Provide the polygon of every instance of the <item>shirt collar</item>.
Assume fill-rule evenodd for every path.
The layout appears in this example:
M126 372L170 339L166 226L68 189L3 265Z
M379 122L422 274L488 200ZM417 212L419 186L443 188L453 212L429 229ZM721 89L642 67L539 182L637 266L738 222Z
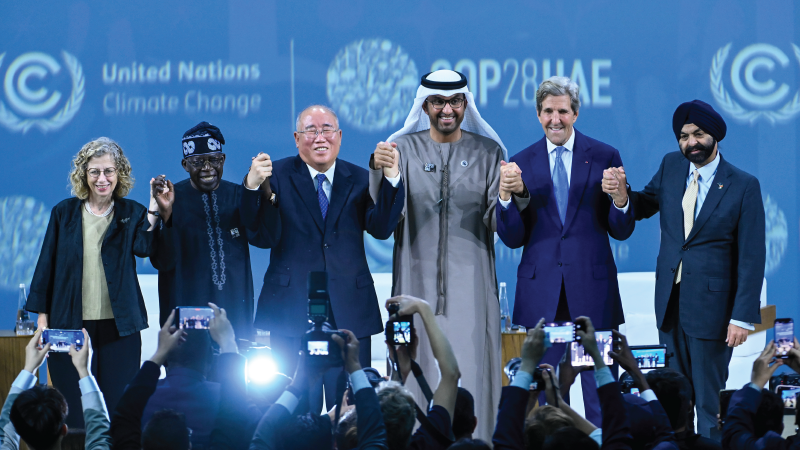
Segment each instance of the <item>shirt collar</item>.
M699 178L704 181L710 180L715 174L717 170L720 160L720 154L719 149L715 158L708 164L698 169L700 176ZM691 177L693 172L696 168L695 164L690 162L689 169L689 177Z
M568 140L563 146L567 151L572 151L574 146L575 135L576 133L573 127L571 136ZM546 137L546 141L548 153L552 153L558 147L554 144Z
M335 171L336 161L330 167L325 173L327 179L332 185ZM320 172L310 166L310 165L306 164L310 173L312 178L316 178L316 177Z

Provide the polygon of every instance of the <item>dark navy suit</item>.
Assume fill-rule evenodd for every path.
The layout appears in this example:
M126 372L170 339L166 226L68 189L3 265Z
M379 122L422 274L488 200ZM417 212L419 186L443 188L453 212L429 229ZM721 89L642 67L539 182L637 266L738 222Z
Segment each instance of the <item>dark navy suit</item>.
M262 198L259 191L243 190L241 210L243 221L250 231L261 227L261 232L266 235L271 249L270 264L264 278L264 284L259 298L255 322L257 328L269 330L273 351L279 355L278 365L289 375L294 373L301 337L309 328L307 309L307 276L310 271L328 271L329 290L334 319L330 325L352 331L360 341L362 366L370 366L370 336L383 330L378 301L367 262L364 245L364 230L377 239L386 239L394 232L387 224L396 223L404 205L404 191L401 181L395 189L386 178L376 205L369 194L369 174L367 170L340 159L336 161L327 215L323 221L316 189L308 167L298 155L274 162L270 186L276 197L276 205ZM334 388L330 388L328 404L332 405Z
M575 134L566 220L563 226L559 217L551 174L546 137L511 158L522 171L522 179L530 196L528 205L521 212L513 200L507 209L497 208L497 232L504 243L511 248L525 247L518 270L513 323L533 327L542 317L548 321L569 320L581 315L590 317L596 329L617 328L624 320L617 279L617 270L609 241L609 235L618 240L628 239L635 227L631 208L625 214L614 207L608 195L602 192L601 183L605 168L623 166L619 152L612 147L573 130ZM591 408L587 408L587 419L599 426L600 418L591 372L583 372L582 377L584 400ZM549 350L543 362L558 363L564 348L559 345Z
M689 172L689 162L679 151L666 154L658 171L643 191L631 193L630 202L637 221L660 213L661 240L656 269L655 312L661 340L674 355L670 360L670 366L680 371L693 382L698 415L698 432L704 436L719 439L716 429L716 415L718 411L718 390L724 389L732 350L726 343L728 324L732 319L749 323L760 323L760 296L766 258L765 237L765 214L758 180L730 164L721 156L714 178L688 237L684 239L684 221L682 201ZM677 269L682 260L681 283L674 284Z

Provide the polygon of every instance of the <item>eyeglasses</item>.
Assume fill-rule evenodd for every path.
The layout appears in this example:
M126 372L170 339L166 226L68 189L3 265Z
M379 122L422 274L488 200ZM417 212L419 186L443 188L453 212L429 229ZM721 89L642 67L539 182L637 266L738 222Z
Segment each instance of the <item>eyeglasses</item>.
M436 97L432 100L425 100L432 105L434 109L439 110L444 108L445 104L450 104L451 108L456 109L461 107L465 103L465 98L459 97L452 98L448 100L441 98Z
M321 131L313 128L312 129L308 129L304 131L297 131L297 133L304 134L306 139L314 139L321 134L324 138L329 139L333 137L338 130L338 129L327 128L323 128Z
M188 158L187 162L197 169L202 169L207 163L211 166L216 168L220 166L223 162L224 158L220 157L211 157L207 158Z
M86 171L89 177L94 179L99 178L100 174L104 174L106 178L110 178L116 175L116 168L109 167L111 168L106 168L102 170L96 169L90 169Z

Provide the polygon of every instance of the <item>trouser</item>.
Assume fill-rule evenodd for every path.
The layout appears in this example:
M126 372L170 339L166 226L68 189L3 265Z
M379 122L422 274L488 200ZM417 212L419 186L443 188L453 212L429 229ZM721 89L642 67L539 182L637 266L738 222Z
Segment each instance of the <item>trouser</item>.
M141 337L139 331L124 337L120 337L114 319L83 321L83 326L87 331L91 340L92 349L91 370L103 395L109 414L112 414L127 385L135 376L139 370L141 357ZM69 412L66 423L70 428L84 428L84 423L78 374L68 353L52 352L48 357L48 368L52 383L64 396L68 404Z
M588 370L580 373L585 413L584 415L586 419L598 427L602 427L602 417L596 383L593 370ZM554 322L573 322L574 318L571 314L568 307L563 277L560 295ZM570 344L554 344L546 352L541 362L556 367L567 350ZM618 379L618 367L616 364L610 368L615 379ZM540 404L544 404L544 393L540 397ZM565 399L569 404L569 394L565 393ZM576 317L581 315L577 312Z
M697 433L703 436L717 441L721 441L721 434L716 428L719 409L719 391L725 388L728 375L728 369L733 349L723 340L711 340L694 338L685 332L680 324L679 311L680 282L673 286L664 320L659 333L660 343L667 345L667 352L673 354L669 360L669 367L678 371L687 377L693 385L698 426Z
M270 334L270 341L273 357L280 372L290 377L294 377L295 372L299 358L299 352L301 348L301 337L289 337ZM326 407L330 409L342 399L335 399L337 377L342 370L342 367L326 369L322 377L315 385L311 387L308 396L308 410L317 413L322 412L323 386ZM363 368L370 367L371 363L371 337L359 338L359 362Z

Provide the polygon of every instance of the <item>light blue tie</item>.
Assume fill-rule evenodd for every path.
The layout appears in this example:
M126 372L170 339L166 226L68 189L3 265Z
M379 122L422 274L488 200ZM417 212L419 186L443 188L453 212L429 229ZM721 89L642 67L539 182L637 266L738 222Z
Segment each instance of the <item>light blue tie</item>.
M566 214L568 202L569 184L565 167L562 158L562 153L567 150L562 146L556 147L556 155L554 171L552 180L553 182L559 215L562 225L565 223Z
M325 174L319 173L316 177L318 181L318 187L317 191L318 195L318 199L323 219L325 220L329 204L329 201L324 191L323 186L324 181L327 179Z

